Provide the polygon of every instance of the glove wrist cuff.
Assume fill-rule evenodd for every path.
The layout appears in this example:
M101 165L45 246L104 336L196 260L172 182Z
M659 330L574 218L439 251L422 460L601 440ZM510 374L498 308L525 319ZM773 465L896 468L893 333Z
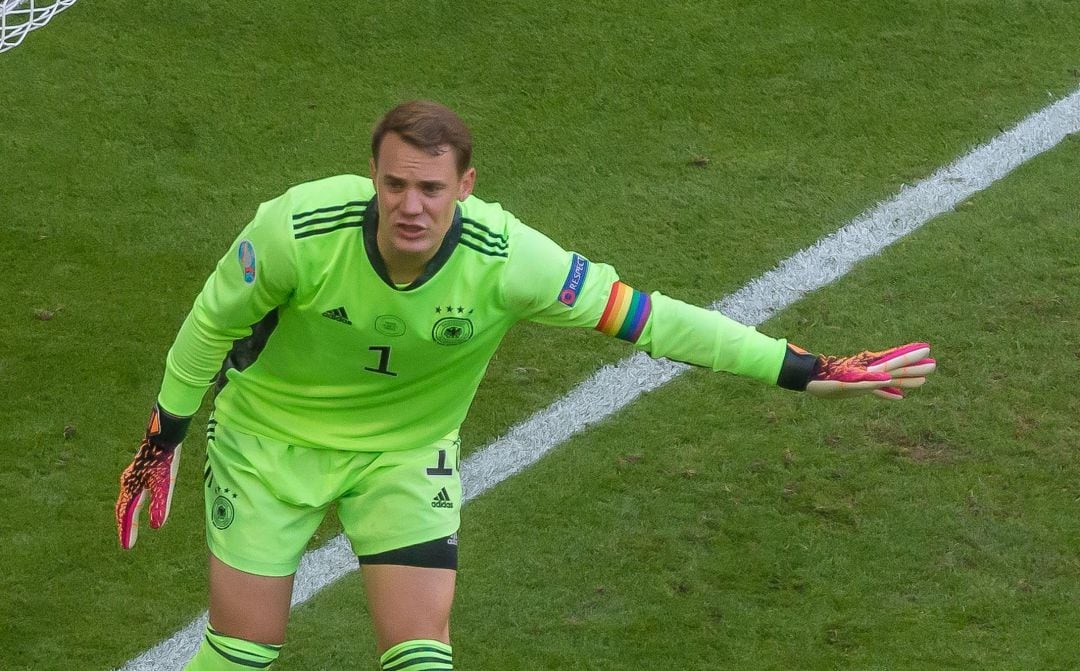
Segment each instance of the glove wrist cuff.
M163 409L156 403L152 410L146 431L146 439L155 445L164 448L173 449L183 441L192 418L173 415Z
M813 378L817 368L819 357L804 351L789 344L786 351L777 380L777 385L783 388L798 391L804 391L809 383Z

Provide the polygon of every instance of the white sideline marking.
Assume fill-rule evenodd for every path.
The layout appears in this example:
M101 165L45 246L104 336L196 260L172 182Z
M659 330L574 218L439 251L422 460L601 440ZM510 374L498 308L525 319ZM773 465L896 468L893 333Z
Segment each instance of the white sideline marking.
M896 196L859 216L845 226L785 260L774 269L753 280L733 294L709 306L742 323L757 326L813 290L820 288L845 275L857 262L876 253L1001 178L1035 156L1054 147L1069 134L1080 132L1080 90L1026 118L1014 127L913 186L903 186ZM601 369L562 398L466 459L461 466L465 502L527 467L577 433L615 413L646 392L658 388L689 368L683 364L654 360L640 353ZM293 605L304 603L319 591L357 567L346 539L341 534L322 547L304 555L296 578ZM122 671L145 671L178 670L196 651L206 620L204 615L123 667Z

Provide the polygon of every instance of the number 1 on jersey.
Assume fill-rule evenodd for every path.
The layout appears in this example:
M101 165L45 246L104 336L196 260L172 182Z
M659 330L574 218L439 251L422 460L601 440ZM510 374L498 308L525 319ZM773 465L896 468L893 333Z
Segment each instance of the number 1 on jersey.
M368 350L379 352L378 368L367 367L363 368L368 371L390 376L397 376L397 373L389 370L389 363L391 348L388 346L371 346Z

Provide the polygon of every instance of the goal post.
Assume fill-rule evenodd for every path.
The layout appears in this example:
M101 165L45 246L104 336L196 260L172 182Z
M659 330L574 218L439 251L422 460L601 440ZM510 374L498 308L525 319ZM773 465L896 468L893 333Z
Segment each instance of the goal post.
M0 0L0 53L10 49L20 44L29 32L44 26L59 12L74 4L76 0Z

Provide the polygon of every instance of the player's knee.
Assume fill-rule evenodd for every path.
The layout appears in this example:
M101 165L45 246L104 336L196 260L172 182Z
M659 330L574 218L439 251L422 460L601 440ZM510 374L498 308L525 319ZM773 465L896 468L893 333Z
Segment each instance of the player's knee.
M411 640L394 645L383 653L380 658L381 671L451 671L453 667L451 646L436 640Z
M195 656L185 668L185 671L250 671L254 669L268 669L279 656L282 646L259 643L224 635L208 626L200 647Z

